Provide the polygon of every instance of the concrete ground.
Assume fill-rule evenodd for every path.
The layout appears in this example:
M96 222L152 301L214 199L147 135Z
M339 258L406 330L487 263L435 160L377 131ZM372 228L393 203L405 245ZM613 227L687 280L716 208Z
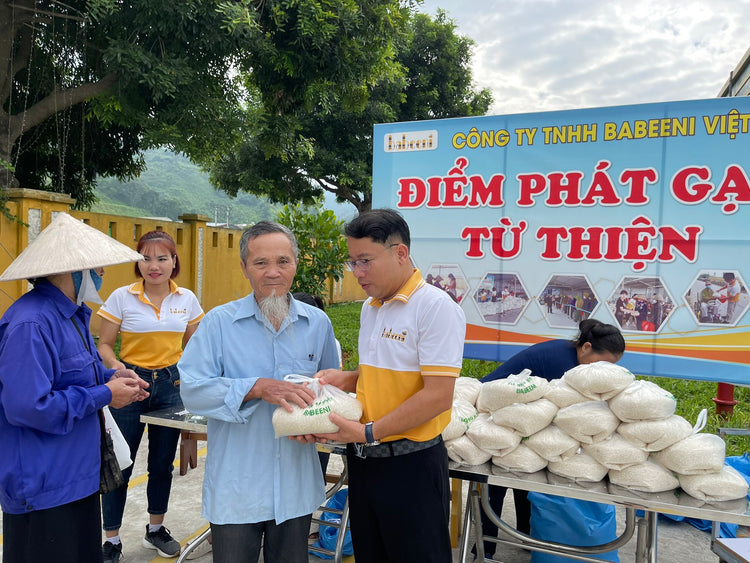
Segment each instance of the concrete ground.
M177 540L184 545L206 529L207 522L201 518L201 491L205 452L205 442L199 442L199 458L197 468L189 470L185 476L179 476L179 460L176 465L169 510L165 523ZM147 441L144 437L131 481L121 534L124 547L123 563L163 563L175 560L160 557L156 552L142 547L141 543L147 521L145 492L146 482L145 464ZM660 520L658 528L658 563L717 563L720 559L710 551L710 536L688 524ZM506 563L529 563L530 553L512 547L500 546L495 556L497 560ZM635 535L619 553L621 562L635 562ZM502 518L509 523L514 523L512 502L507 502ZM328 473L334 472L342 467L340 458L332 454ZM213 558L208 554L194 561L200 563L210 563ZM459 561L458 549L454 549L454 561ZM325 561L310 555L310 562ZM354 557L347 557L345 563L353 563ZM618 522L623 522L625 518L618 515ZM747 529L741 529L741 534L747 534ZM466 498L464 489L462 508ZM513 501L510 494L507 501Z

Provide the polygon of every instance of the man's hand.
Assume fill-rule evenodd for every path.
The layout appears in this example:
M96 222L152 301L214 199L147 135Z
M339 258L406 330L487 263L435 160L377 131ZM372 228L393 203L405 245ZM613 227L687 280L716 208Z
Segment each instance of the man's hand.
M335 433L323 434L314 435L315 440L324 443L331 441L335 441L345 443L365 443L365 425L358 421L351 421L335 413L330 413L329 418L335 425L339 427L339 431Z
M301 408L304 408L314 402L315 398L315 394L305 385L284 381L280 381L268 378L259 378L251 390L246 397L246 399L261 399L271 404L279 405L289 412L293 412L292 404L295 404Z
M110 390L112 395L112 399L109 405L113 408L121 408L130 404L136 401L142 400L150 395L139 383L139 382L128 377L112 377L108 383L106 383ZM137 379L147 386L148 384L139 378Z
M132 369L126 369L124 366L122 369L118 369L112 376L109 381L111 381L116 378L123 378L130 379L134 381L138 384L142 391L140 395L136 400L142 400L148 397L149 393L144 390L149 387L148 383L137 375Z
M343 371L335 369L325 369L316 373L314 377L320 380L320 383L332 385L344 391L351 392L356 392L356 386L358 378L358 370L350 371Z

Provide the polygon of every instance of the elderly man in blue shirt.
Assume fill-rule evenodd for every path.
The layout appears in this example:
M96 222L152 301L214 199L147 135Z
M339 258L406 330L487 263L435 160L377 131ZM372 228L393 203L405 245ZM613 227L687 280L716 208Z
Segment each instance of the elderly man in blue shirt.
M248 296L210 310L187 346L178 365L181 376L181 394L186 409L207 417L208 449L203 489L203 516L211 523L214 563L253 563L258 561L261 547L265 561L308 562L307 543L312 514L324 501L324 486L315 446L284 438L276 439L272 423L272 414L279 405L291 411L292 404L304 407L313 402L314 394L304 386L283 380L286 374L313 375L321 369L338 367L339 363L333 329L324 311L295 300L289 292L298 263L296 238L286 227L275 223L261 222L244 231L240 243L241 267L254 291Z

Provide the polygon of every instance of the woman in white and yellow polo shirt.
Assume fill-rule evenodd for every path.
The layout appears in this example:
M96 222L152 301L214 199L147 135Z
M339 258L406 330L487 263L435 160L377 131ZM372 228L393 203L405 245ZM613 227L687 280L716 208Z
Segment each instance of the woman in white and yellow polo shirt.
M136 248L146 260L135 264L135 274L143 279L133 284L116 289L97 313L102 319L100 332L99 349L105 365L111 368L131 368L150 385L148 399L121 409L112 409L112 413L130 448L131 458L134 462L145 425L139 421L141 414L182 404L179 391L179 373L176 366L184 346L195 331L204 314L196 297L190 290L181 288L173 281L180 269L175 243L171 236L161 231L153 231L142 235ZM157 550L163 557L176 557L180 551L180 545L163 525L171 488L172 470L180 430L154 425L149 428L148 478L147 491L149 520L142 546ZM105 563L119 561L122 551L119 533L127 495L127 485L133 465L123 471L126 483L121 488L102 497L103 520L106 537L103 549ZM115 356L114 347L118 332L121 336L120 360Z

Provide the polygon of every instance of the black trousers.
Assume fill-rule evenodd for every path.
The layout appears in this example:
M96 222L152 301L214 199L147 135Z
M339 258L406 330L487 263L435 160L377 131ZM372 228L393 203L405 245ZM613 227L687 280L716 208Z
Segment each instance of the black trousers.
M511 489L514 497L514 503L516 515L516 530L529 535L530 529L531 505L527 497L527 491L523 490ZM488 491L490 505L495 513L501 517L506 493L509 489L500 486L490 485ZM497 537L498 535L498 529L482 511L481 515L482 529L483 535ZM493 555L498 544L485 541L484 544L485 556ZM472 551L476 554L476 547Z
M385 458L358 458L350 446L347 457L349 481L350 521L355 561L361 563L451 563L452 557L449 526L450 510L450 489L447 450L442 442L430 448L401 456Z
M257 522L259 523L211 525L213 559L214 563L257 563L262 548L264 561L268 563L307 563L309 559L308 554L307 540L310 529L312 515L306 515L277 524L273 521Z
M47 563L51 561L58 563L96 563L102 561L102 546L100 496L98 492L88 497L60 506L19 515L3 513L3 563Z

